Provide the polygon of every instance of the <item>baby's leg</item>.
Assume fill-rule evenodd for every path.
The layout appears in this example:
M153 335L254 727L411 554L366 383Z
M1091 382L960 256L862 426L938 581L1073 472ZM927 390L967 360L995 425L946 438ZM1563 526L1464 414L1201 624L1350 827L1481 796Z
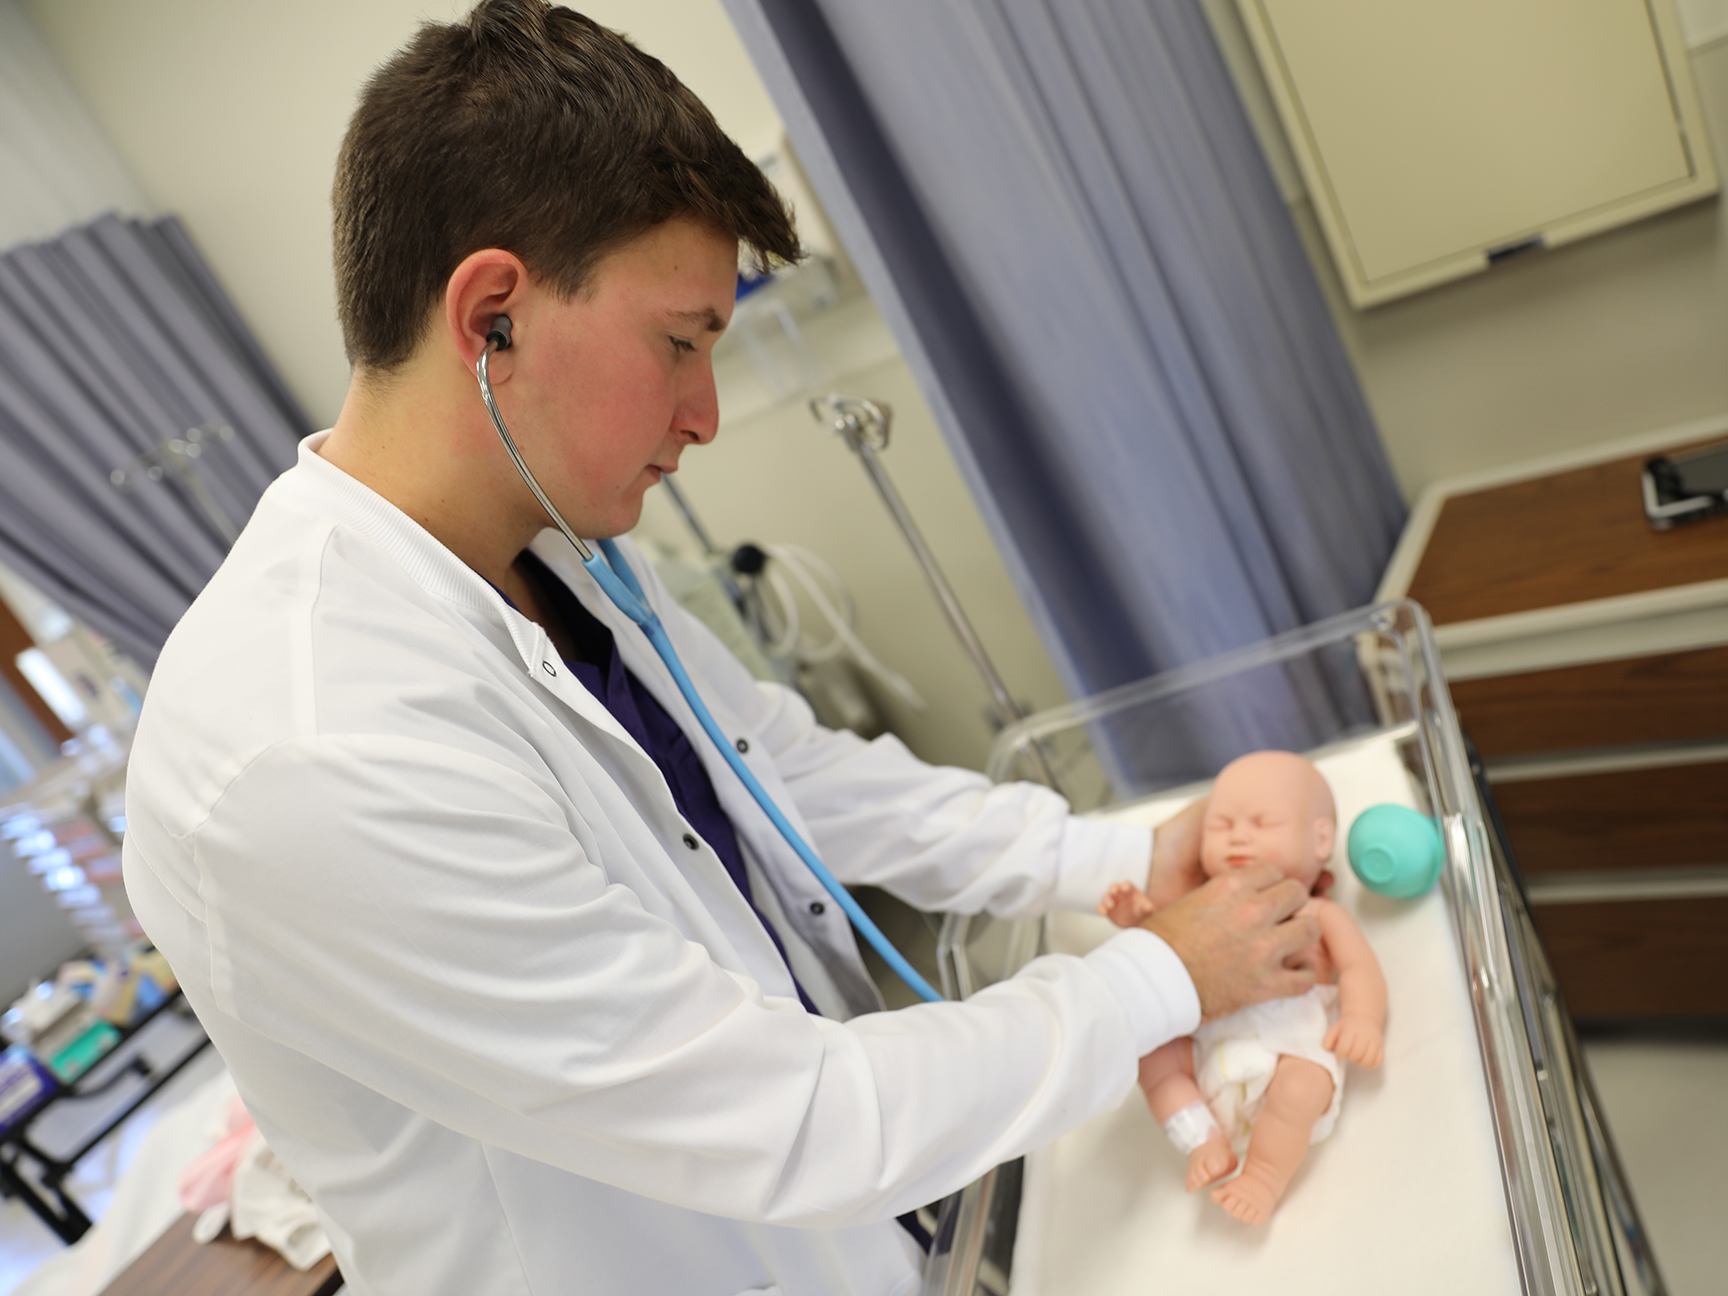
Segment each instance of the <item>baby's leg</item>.
M1265 1104L1254 1125L1241 1175L1212 1191L1212 1198L1238 1219L1252 1224L1264 1222L1277 1204L1307 1149L1313 1126L1331 1103L1334 1081L1324 1067L1306 1059L1286 1055L1280 1058L1266 1094Z
M1153 913L1154 907L1146 895L1130 881L1118 881L1110 885L1098 906L1098 912L1123 928L1136 926Z
M1167 1131L1173 1117L1196 1103L1204 1109L1204 1100L1195 1082L1191 1040L1184 1038L1170 1042L1140 1060L1139 1081L1154 1116ZM1185 1147L1180 1141L1176 1145L1188 1155L1187 1191L1191 1192L1215 1181L1235 1168L1236 1159L1227 1141L1214 1125L1214 1132L1197 1146Z

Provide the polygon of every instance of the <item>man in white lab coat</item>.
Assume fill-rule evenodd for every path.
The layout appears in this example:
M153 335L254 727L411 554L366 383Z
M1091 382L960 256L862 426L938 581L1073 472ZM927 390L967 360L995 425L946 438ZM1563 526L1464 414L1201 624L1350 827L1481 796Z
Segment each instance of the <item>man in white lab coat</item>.
M1313 974L1284 966L1318 937L1295 885L1255 871L1208 885L1082 959L1049 957L965 1002L882 1013L844 919L725 767L640 632L600 594L511 467L477 395L472 371L496 316L514 321L514 345L490 360L499 406L548 493L582 536L617 536L636 523L644 491L718 427L709 352L731 313L739 242L763 258L797 255L789 220L764 180L670 73L611 32L536 0L487 0L464 25L428 27L369 84L341 152L336 189L338 293L355 382L334 429L307 441L162 654L136 740L128 799L127 884L140 919L173 965L272 1148L316 1201L354 1293L903 1293L915 1286L922 1253L898 1217L1121 1101L1143 1053L1243 1004L1307 989ZM753 771L844 882L878 884L921 906L1018 915L1093 904L1113 879L1146 880L1151 835L1072 819L1054 794L921 765L896 742L824 731L794 693L760 684L670 600L629 545L622 546L698 687ZM1171 863L1152 882L1179 894L1190 852L1166 840Z

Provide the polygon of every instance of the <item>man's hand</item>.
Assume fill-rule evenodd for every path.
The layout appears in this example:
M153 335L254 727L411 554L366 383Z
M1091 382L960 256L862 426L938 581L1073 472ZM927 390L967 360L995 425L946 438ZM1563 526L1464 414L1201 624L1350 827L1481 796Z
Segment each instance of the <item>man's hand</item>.
M1313 966L1291 966L1301 954L1321 938L1320 922L1312 913L1297 914L1310 897L1300 883L1286 879L1271 865L1252 865L1215 878L1153 914L1140 925L1162 937L1183 961L1198 991L1203 1021L1215 1020L1250 1005L1304 993L1316 983Z
M1206 800L1202 798L1191 803L1155 830L1147 885L1144 889L1155 908L1160 909L1204 885L1206 878L1201 863L1201 839Z

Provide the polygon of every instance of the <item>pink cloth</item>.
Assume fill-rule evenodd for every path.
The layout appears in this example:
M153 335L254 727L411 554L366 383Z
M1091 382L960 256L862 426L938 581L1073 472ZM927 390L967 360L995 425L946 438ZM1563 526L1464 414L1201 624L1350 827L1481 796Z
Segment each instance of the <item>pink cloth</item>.
M207 1151L188 1166L182 1174L179 1187L182 1205L190 1212L203 1212L228 1201L234 1172L255 1125L240 1099L235 1097L229 1110L225 1134Z

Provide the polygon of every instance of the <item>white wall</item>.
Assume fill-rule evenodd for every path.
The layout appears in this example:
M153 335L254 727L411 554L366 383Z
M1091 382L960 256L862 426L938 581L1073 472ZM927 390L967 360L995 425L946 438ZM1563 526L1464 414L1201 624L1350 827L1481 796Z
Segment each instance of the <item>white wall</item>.
M929 705L922 715L874 689L895 732L926 759L981 768L994 733L987 720L988 696L950 634L916 564L855 458L839 439L816 425L802 398L774 403L759 400L725 428L719 451L685 455L678 482L718 543L789 542L813 549L836 568L857 600L859 633L887 664L910 679ZM881 458L1016 700L1040 710L1067 700L906 364L895 350L884 323L867 302L859 301L806 323L824 355L846 362L829 385L888 404L894 412L891 442ZM655 537L682 538L683 526L661 494L651 491L641 531ZM737 348L716 365L719 381L737 392L748 393L753 381ZM849 334L823 347L821 333Z
M347 372L335 323L330 258L329 191L336 151L362 82L427 19L448 21L471 7L465 0L305 0L291 4L232 3L221 0L24 0L23 5L155 207L181 216L315 422L332 423L346 388ZM735 137L751 140L773 130L778 120L716 0L664 3L600 0L582 7L596 19L625 29L678 71Z
M0 178L0 249L52 237L63 229L111 210L133 215L143 211L145 201L76 91L66 79L17 0L0 0Z
M22 0L27 10L155 208L179 214L316 423L333 422L347 384L330 272L328 195L336 151L361 83L426 17L446 21L469 8L467 0L302 0L287 6L216 0ZM861 631L885 662L910 678L932 705L923 717L895 707L895 728L926 759L982 767L992 735L983 717L987 701L857 465L810 421L800 396L772 404L736 351L717 366L724 415L719 446L685 457L681 481L719 539L781 541L813 548L840 569L857 598ZM893 402L899 417L887 461L1015 695L1042 709L1067 700L904 363L872 310L854 306L810 327L827 338L825 385ZM712 108L723 127L753 153L780 132L778 118L717 0L588 0L583 11L626 32L667 64ZM650 507L645 528L675 541L685 537L663 502Z
M1488 272L1361 312L1348 305L1230 0L1205 1L1338 322L1403 490L1411 497L1432 480L1694 420L1728 410L1728 211L1719 198L1706 201L1557 249L1506 262ZM1680 7L1719 172L1728 161L1728 0L1682 0Z
M1677 8L1689 43L1695 47L1701 46L1728 37L1728 0L1677 0Z
M1728 410L1728 205L1716 198L1495 268L1479 276L1360 313L1345 304L1307 202L1295 209L1404 489L1413 496L1427 481L1703 418ZM1691 56L1719 169L1728 163L1728 43L1717 43Z

